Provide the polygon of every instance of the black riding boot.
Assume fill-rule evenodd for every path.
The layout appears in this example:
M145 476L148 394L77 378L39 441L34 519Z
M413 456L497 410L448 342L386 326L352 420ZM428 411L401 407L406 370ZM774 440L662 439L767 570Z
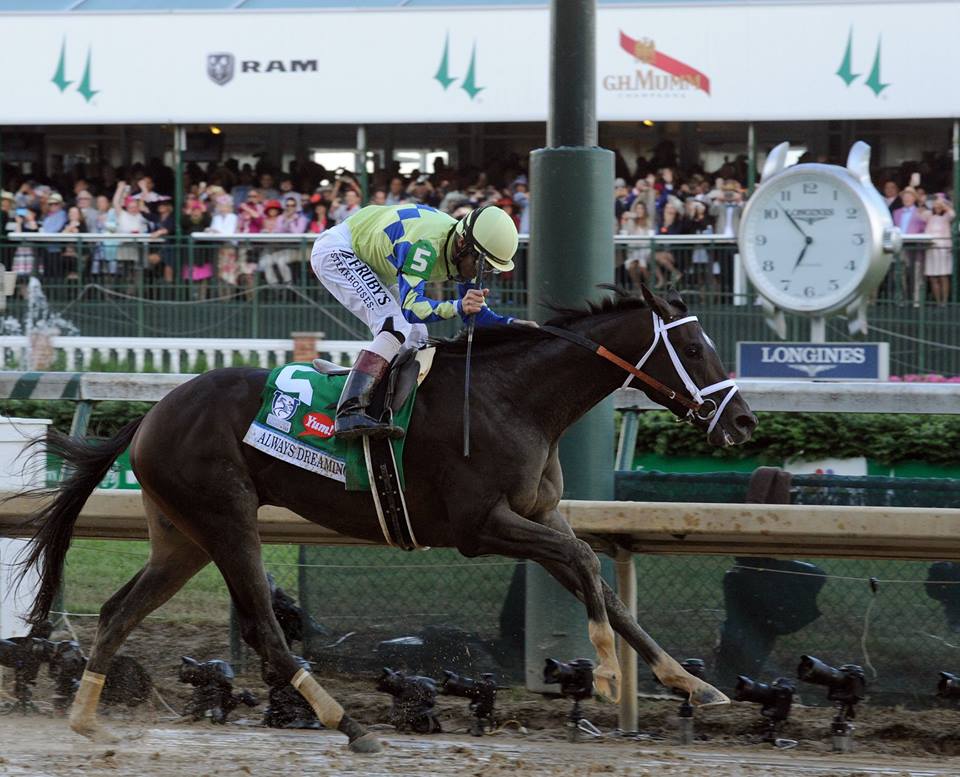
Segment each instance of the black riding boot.
M381 422L366 413L378 384L389 372L389 364L384 358L373 352L362 350L359 355L346 381L338 404L335 423L335 436L339 439L349 440L363 436L399 438L404 437L404 430L397 426Z

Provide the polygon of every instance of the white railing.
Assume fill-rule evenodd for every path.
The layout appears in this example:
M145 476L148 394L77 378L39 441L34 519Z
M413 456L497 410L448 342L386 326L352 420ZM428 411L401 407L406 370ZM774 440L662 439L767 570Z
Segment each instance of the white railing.
M292 360L293 343L291 339L192 338L161 338L62 336L51 336L50 343L56 354L64 354L66 371L90 370L95 356L105 364L115 356L118 362L129 363L132 359L134 372L143 372L149 366L152 370L179 373L195 371L202 353L208 370L218 366L232 366L236 357L247 363L255 361L259 367L275 366ZM30 343L28 336L0 336L0 352L5 365L15 365L25 369L29 363L28 354ZM329 355L330 360L340 364L351 364L366 342L362 341L346 341L324 340L318 342L319 351Z

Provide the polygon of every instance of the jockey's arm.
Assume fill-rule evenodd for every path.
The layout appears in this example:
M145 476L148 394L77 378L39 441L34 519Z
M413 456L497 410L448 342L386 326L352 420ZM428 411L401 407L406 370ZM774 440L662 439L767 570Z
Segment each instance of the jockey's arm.
M476 314L476 322L477 326L489 326L497 324L510 324L514 319L513 317L500 315L484 304L481 310ZM471 282L457 284L458 301L464 297L469 290L479 288L478 284ZM465 314L460 310L458 304L458 312L465 323L469 321L469 316Z
M404 273L400 273L398 277L399 296L404 317L408 322L425 324L453 318L460 313L460 300L437 301L425 295L426 279Z

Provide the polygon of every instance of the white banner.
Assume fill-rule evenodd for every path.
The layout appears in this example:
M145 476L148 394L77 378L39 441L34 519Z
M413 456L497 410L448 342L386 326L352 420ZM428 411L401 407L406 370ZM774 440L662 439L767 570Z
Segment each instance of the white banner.
M281 12L1 15L0 69L9 76L0 111L1 124L315 123L413 123L539 121L546 119L549 54L549 10L497 8L431 11ZM882 3L600 8L597 26L597 113L600 120L796 120L842 118L911 118L960 116L960 90L950 86L957 66L955 32L960 26L960 2L915 2L907 5Z

